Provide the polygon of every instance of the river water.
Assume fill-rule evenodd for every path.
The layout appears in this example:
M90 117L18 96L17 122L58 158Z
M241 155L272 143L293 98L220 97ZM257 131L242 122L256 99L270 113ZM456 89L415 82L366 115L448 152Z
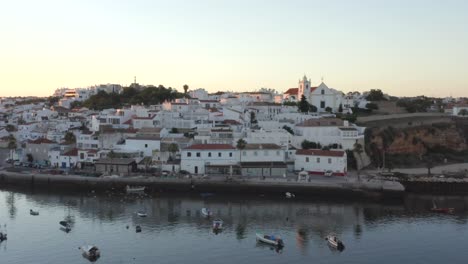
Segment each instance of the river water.
M434 197L407 196L404 201L389 204L340 201L285 199L278 197L234 197L166 196L140 197L111 194L56 194L40 192L0 190L0 218L1 230L8 232L8 240L0 243L0 264L20 264L39 263L57 264L90 263L81 254L77 247L87 244L96 244L101 250L101 258L95 263L236 263L392 263L465 263L468 256L466 248L468 240L467 216L468 199L461 197L436 197L437 205L456 207L455 215L434 214L429 211ZM286 245L281 251L257 243L255 237L256 231L281 235ZM211 222L199 214L202 207L210 208L216 216L224 219L224 230L219 234L212 233ZM342 252L331 249L323 238L330 232L337 233L347 248ZM65 219L72 222L72 231L68 233L61 230L58 222ZM142 208L147 211L149 217L141 218L134 213ZM29 215L29 209L39 210L39 216ZM137 224L143 228L141 233L134 232Z

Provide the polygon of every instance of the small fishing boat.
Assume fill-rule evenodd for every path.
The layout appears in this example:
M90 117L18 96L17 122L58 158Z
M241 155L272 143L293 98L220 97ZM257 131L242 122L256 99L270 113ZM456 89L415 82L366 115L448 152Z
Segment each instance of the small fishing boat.
M147 213L144 211L138 211L137 214L137 216L142 217L147 217Z
M136 232L139 233L143 230L142 229L141 226L137 225L139 226L136 226Z
M70 231L71 229L70 223L66 221L60 221L59 223L66 231Z
M294 198L295 196L296 195L290 192L286 192L285 195L286 198Z
M30 215L36 216L40 214L39 213L38 211L33 211L35 210L30 209Z
M7 240L7 234L2 232L0 232L0 242L6 240Z
M201 214L205 217L210 217L212 216L212 212L208 209L206 208L202 208L201 210Z
M139 193L144 192L146 187L144 186L131 186L127 185L126 188L126 192L129 193Z
M95 260L100 257L100 251L96 246L90 245L86 245L79 248L82 252L84 257L89 259L91 260Z
M338 239L336 235L332 234L330 234L325 238L330 246L339 250L343 250L344 249L344 245L341 240Z
M284 243L281 237L273 235L269 235L258 233L256 233L256 240L260 242L261 242L278 247L283 247L284 245Z
M213 230L218 230L216 231L222 230L223 226L223 221L220 219L216 219L213 221L212 228L213 226Z
M446 208L448 207L443 208L437 207L436 203L433 200L433 206L430 210L433 212L439 213L452 214L454 213L455 209L453 208Z

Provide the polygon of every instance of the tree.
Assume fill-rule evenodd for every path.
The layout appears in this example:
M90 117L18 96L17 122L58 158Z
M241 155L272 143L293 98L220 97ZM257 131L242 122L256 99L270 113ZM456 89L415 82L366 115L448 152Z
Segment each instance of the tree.
M34 159L31 153L29 153L26 155L28 163L32 163L34 160Z
M10 134L8 137L8 143L7 147L10 151L10 158L13 159L13 155L14 149L15 151L17 147L17 143L16 140L14 136Z
M431 169L435 166L434 165L433 157L429 154L425 154L427 155L423 156L423 160L427 169L428 169L428 174L430 177L431 173Z
M107 157L111 159L113 159L117 157L117 155L112 149L111 151L107 153Z
M300 101L298 104L298 111L302 113L306 113L308 112L310 107L308 102L305 96L303 94Z
M174 127L173 127L170 132L171 133L175 134L179 133L178 129Z
M259 123L258 122L256 119L256 115L254 111L251 111L250 114L250 122L252 126L255 124Z
M236 148L239 150L240 158L240 162L241 176L242 174L242 156L243 148L244 150L247 144L247 142L243 139L242 138L238 140L236 144Z
M7 132L12 132L16 130L15 126L14 126L10 124L8 124L5 128Z
M302 149L318 149L320 145L315 142L307 141L309 140L304 140L301 144Z
M339 105L338 112L341 113L343 112L343 105L340 103Z
M468 110L466 109L461 109L458 113L458 115L464 116L468 115Z
M186 83L183 87L184 93L186 95L188 91L189 87Z
M69 131L69 132L66 133L64 137L65 142L69 144L74 143L76 142L76 138L74 134L73 133Z
M175 154L179 151L179 148L177 144L175 143L171 143L168 147L168 151L172 154L171 157L171 158L175 158Z
M290 126L284 125L282 128L288 132L292 135L294 135L294 131L289 127Z
M331 107L327 107L326 106L325 111L331 113L332 112L332 108Z
M311 112L316 113L318 110L319 109L315 106L311 104L309 104L309 112Z
M385 101L386 99L383 93L380 89L371 89L366 98L366 100L371 101Z

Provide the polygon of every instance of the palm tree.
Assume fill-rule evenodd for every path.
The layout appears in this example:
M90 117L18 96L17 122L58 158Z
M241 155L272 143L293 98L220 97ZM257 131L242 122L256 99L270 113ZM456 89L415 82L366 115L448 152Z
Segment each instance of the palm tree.
M171 143L168 147L168 151L172 154L171 157L173 159L175 159L175 155L179 150L179 148L177 144L175 143Z
M16 140L14 136L10 134L8 138L8 145L7 147L10 151L10 159L13 159L13 151L16 150L17 146L17 144Z
M242 176L242 153L243 149L245 149L247 142L243 139L242 138L237 141L236 147L239 151L240 157L240 167L241 171L240 173Z
M184 91L185 96L186 95L188 91L189 87L186 83L183 87Z

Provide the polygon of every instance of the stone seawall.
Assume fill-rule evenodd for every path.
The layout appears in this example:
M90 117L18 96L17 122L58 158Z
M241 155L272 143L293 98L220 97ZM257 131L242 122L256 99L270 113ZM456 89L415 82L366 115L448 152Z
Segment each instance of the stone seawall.
M238 180L229 181L217 179L186 179L152 178L135 177L129 178L99 178L75 176L63 175L53 175L37 174L33 175L25 174L3 173L0 176L0 187L5 188L12 186L27 188L45 188L51 191L56 190L68 190L88 192L91 191L109 191L124 192L127 185L134 186L146 186L147 193L172 192L186 193L195 192L227 193L270 194L279 194L284 195L285 192L291 192L299 196L328 196L332 198L345 198L349 197L362 198L377 199L389 197L402 197L403 191L387 190L381 187L350 183L345 184L332 182L328 183L285 181L268 181Z

